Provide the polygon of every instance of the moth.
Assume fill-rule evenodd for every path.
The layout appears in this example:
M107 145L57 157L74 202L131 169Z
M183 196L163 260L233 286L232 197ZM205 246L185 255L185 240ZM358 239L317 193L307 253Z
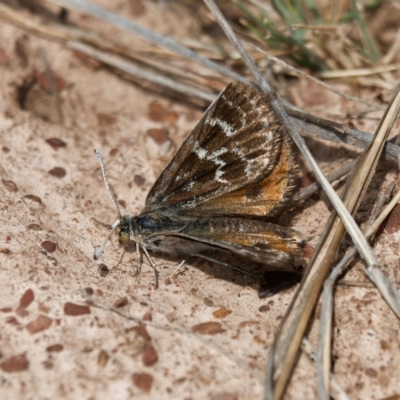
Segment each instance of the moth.
M198 257L241 270L249 260L262 264L269 270L292 271L301 251L302 239L296 230L270 222L279 215L287 204L295 189L295 178L297 166L296 156L289 137L271 105L277 94L263 95L249 85L237 82L229 84L209 107L151 188L142 211L136 216L122 215L109 189L102 159L99 152L94 150L100 162L105 183L119 218L111 225L112 231L102 246L95 250L94 259L99 258L112 234L118 227L120 243L135 243L138 256L142 250L155 270L155 264L148 252L160 252L177 258ZM236 266L224 261L227 254L233 254Z

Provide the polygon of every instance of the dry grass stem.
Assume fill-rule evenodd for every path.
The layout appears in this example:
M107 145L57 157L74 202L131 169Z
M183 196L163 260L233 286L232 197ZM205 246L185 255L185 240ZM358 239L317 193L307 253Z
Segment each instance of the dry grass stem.
M67 9L77 11L91 16L107 23L119 29L127 31L132 34L139 37L148 42L168 50L183 57L191 60L198 64L208 68L218 73L231 79L241 81L250 84L251 82L242 76L186 48L170 38L159 35L140 26L127 19L121 17L98 6L82 0L45 0L51 3L58 5Z
M348 400L350 399L346 393L332 374L329 374L330 390L330 396L335 400ZM302 342L301 349L308 357L309 361L313 363L315 368L316 359L317 357L315 351L313 350L311 342L305 337L304 337Z
M357 162L357 160L353 160L345 165L338 168L330 174L326 175L326 179L330 182L333 182L337 180L350 173L353 169ZM311 184L305 188L296 193L292 199L292 203L295 204L308 198L320 189L320 185L316 182Z
M367 76L371 75L380 74L386 72L394 71L400 68L398 65L385 65L387 66L382 66L371 68L366 68L346 70L328 71L323 71L319 74L321 78L330 79L340 78L355 77Z
M327 32L336 32L338 28L337 26L333 25L313 25L297 24L293 24L292 27L293 30L303 29L313 31L320 32L318 31Z
M43 35L54 40L60 40L66 42L70 41L84 45L88 45L93 46L102 51L106 51L127 57L135 62L157 69L155 73L159 75L161 70L164 74L179 80L188 79L192 79L200 86L209 86L219 91L224 85L220 83L221 78L218 74L213 72L206 68L197 68L193 69L185 68L175 63L170 58L174 55L162 49L147 49L146 51L129 47L92 32L87 32L78 28L54 23L45 25L36 21L35 20L0 3L0 10L4 18L16 24L37 34ZM135 66L141 70L145 70L143 67Z
M138 79L144 79L148 81L159 85L180 93L211 102L215 98L214 94L184 83L181 83L162 75L158 75L153 71L148 69L140 68L126 61L119 59L115 56L106 53L84 44L77 42L67 42L67 46L103 63L118 69Z
M334 93L349 100L357 102L379 110L385 109L385 107L375 103L371 103L357 97L349 95L339 91L332 86L323 82L320 80L290 65L284 61L274 56L257 46L250 43L247 43L251 46L263 54L269 59L283 68L299 76L302 76L314 82L320 86L325 88ZM324 78L323 72L319 75ZM398 69L397 65L395 69ZM329 70L325 72L330 72Z
M234 46L237 51L240 55L243 61L264 93L270 93L271 89L268 83L267 83L258 69L254 61L249 54L244 48L242 44L238 39L236 35L231 27L213 0L204 0L204 2L207 6L213 15L216 20L220 25L225 34Z
M317 391L320 399L329 399L329 393L328 378L330 374L331 362L331 340L332 332L333 306L333 288L335 283L338 278L348 266L357 253L353 247L333 270L324 284L319 332L318 348L317 353ZM385 193L380 195L372 213L367 227L366 237L369 239L368 232L368 226L372 226L373 223L381 209L386 198L392 191L394 185L391 185ZM382 215L387 215L392 208L388 207ZM379 221L384 221L380 217Z
M374 284L372 282L362 281L347 280L343 279L344 280L339 280L337 283L338 286L348 287L352 287L371 288L376 288Z
M294 127L306 137L316 137L334 142L345 144L356 148L365 149L370 145L372 139L372 135L368 133L346 128L344 126L331 121L316 117L310 114L303 113L287 108L286 109L291 118L291 121ZM397 163L400 147L392 143L388 142L385 146L383 152L385 159L390 160Z
M59 40L65 40L69 38L69 34L62 31L61 30L46 26L36 22L34 19L26 18L25 15L17 11L2 3L0 3L0 16L5 19L9 20L16 24L32 31L39 34L47 35Z

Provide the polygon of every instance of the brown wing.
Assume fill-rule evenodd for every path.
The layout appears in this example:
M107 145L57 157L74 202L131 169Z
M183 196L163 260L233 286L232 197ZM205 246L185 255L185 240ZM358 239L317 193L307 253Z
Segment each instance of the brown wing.
M260 217L262 216L270 218L276 215L288 202L296 187L295 182L295 176L297 168L293 146L289 137L286 133L283 136L283 141L278 161L271 173L259 181L244 187L236 191L213 198L199 206L193 212L199 215L204 215L208 214L217 215L227 215L247 217Z
M148 196L144 212L149 212L158 209L169 209L177 207L182 211L195 209L202 204L263 180L273 171L281 153L282 137L281 127L271 107L269 98L261 94L254 88L242 83L235 83L227 86L206 112L155 183Z
M293 263L300 258L302 238L296 230L263 221L229 217L201 218L187 217L187 225L178 230L158 232L147 237L150 243L155 243L159 235L165 252L179 252L192 255L196 254L200 255L212 249L222 249L250 259L276 269L284 269L289 270L293 269ZM177 248L177 242L170 239L174 237L183 238L192 241Z
M273 224L269 224L256 232L239 232L219 233L215 235L205 236L189 236L192 238L220 248L223 248L231 252L269 266L273 268L289 270L293 270L293 265L299 258L301 254L300 244L302 243L298 232L292 229Z

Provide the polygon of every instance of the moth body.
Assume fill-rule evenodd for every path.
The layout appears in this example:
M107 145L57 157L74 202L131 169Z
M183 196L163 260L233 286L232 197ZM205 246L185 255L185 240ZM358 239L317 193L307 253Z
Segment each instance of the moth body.
M300 235L296 230L261 220L255 220L243 218L221 217L214 218L168 214L156 212L130 216L123 216L120 224L119 237L121 243L138 243L152 251L165 254L175 258L190 256L200 256L213 257L218 261L222 254L234 253L241 257L263 264L269 269L292 270L302 242Z
M122 216L108 185L100 152L95 151L100 163L105 183L119 218L112 226L112 232L119 227L119 236L122 243L136 243L137 254L142 249L155 271L156 269L148 250L176 257L198 256L228 266L233 264L222 260L230 255L233 263L237 263L239 270L252 260L268 268L283 271L293 270L301 254L301 238L296 230L270 222L280 214L289 201L296 188L295 179L297 168L296 156L290 139L275 110L276 94L263 95L251 86L239 82L228 85L208 108L154 184L147 197L143 211L138 216ZM95 251L95 259L100 258L106 242Z

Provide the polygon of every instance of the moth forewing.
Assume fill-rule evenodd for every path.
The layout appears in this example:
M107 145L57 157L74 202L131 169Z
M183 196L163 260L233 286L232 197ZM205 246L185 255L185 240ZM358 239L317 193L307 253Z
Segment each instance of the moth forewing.
M202 204L261 180L273 171L281 153L282 139L281 126L270 106L269 99L250 86L241 83L229 84L199 121L155 183L146 200L145 212L174 206L181 209L195 209Z

